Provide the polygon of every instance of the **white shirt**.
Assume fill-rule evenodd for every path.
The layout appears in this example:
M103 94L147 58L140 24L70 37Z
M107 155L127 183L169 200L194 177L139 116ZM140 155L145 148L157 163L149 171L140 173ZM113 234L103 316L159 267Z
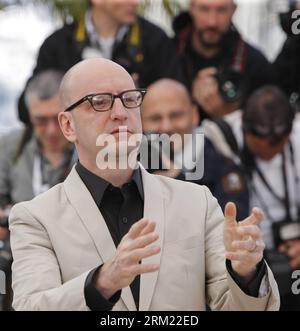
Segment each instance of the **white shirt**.
M264 211L265 215L264 221L262 222L261 227L267 248L273 248L274 244L271 227L272 222L276 222L284 220L286 216L286 211L284 205L277 200L266 187L258 175L256 171L253 174L253 178L252 183L262 199L257 196L253 190L250 191L250 207L259 207ZM300 116L298 115L295 119L292 132L290 137L290 141L294 150L295 168L292 163L289 144L285 146L286 158L287 180L291 208L290 212L293 220L297 220L297 206L300 205L300 184L296 181L295 177L300 178ZM263 175L274 191L279 197L284 198L284 183L282 171L282 155L278 154L270 161L266 161L256 158L256 162ZM237 139L239 146L242 147L243 141L243 136L241 127L241 112L235 112L223 118L230 124ZM267 206L267 214L265 206Z
M129 26L125 25L120 28L115 37L111 38L104 38L98 35L98 34L93 23L91 11L87 11L85 23L86 23L86 29L90 40L91 46L84 49L82 56L84 59L93 58L101 58L112 59L115 42L121 42L129 31Z

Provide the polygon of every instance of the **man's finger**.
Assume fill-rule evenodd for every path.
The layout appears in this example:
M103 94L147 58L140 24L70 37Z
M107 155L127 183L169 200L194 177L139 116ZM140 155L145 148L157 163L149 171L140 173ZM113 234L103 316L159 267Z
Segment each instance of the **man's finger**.
M142 236L152 232L154 232L154 231L156 227L156 223L154 222L149 221L148 225L140 232L140 236Z
M244 220L240 222L239 221L239 225L259 225L262 221L264 217L264 215L262 211L258 208L253 208L251 215Z
M161 265L155 264L139 264L134 266L129 269L132 274L137 276L142 274L155 272L159 270L160 266Z
M160 251L161 250L159 246L148 246L148 247L137 249L130 254L130 258L133 263L138 263L138 262L151 256L153 256L159 253Z
M225 225L233 226L237 225L236 217L237 215L236 205L234 203L230 202L226 204L225 211Z
M258 226L254 225L251 225L247 226L240 226L237 230L238 234L242 235L243 236L250 236L254 239L257 240L261 239L262 236L261 231Z
M132 239L134 239L139 236L139 235L144 228L149 224L149 220L147 219L141 219L141 220L135 223L130 229L126 236Z
M149 233L143 236L141 236L135 239L130 243L126 249L127 250L129 251L140 248L143 248L153 243L159 239L159 235L157 233L151 232L153 233Z
M240 241L235 241L232 243L232 247L237 250L245 250L250 252L253 251L260 251L265 249L265 245L263 241L248 239L250 240Z

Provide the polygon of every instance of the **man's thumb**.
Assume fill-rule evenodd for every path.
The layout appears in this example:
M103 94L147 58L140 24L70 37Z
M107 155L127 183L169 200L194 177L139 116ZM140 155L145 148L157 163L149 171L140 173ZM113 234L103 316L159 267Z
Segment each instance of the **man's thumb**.
M236 219L237 215L237 211L236 206L234 203L230 202L226 204L225 211L225 221L227 225L236 225L237 223Z

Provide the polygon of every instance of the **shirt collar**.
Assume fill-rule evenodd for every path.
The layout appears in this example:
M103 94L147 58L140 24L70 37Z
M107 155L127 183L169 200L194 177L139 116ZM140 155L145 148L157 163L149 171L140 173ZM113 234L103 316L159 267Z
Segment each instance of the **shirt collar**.
M86 26L86 30L90 41L92 45L92 46L101 48L101 43L100 41L101 39L96 30L92 19L92 12L88 11L86 14L85 22ZM117 42L121 42L124 38L128 32L130 28L129 25L123 25L118 31L116 37L114 38L116 43Z
M99 206L103 198L106 189L112 184L107 181L91 172L87 169L79 162L78 162L76 166L76 170L84 183L90 192L97 205ZM134 182L136 185L141 198L144 200L144 193L142 179L141 170L139 166L138 168L134 170L131 182Z
M60 165L58 166L60 167L66 163L70 163L74 164L78 158L77 159L77 154L74 145L69 143L69 144L66 145L64 152L64 157ZM41 145L39 141L35 135L33 135L31 142L34 153L35 156L40 157L42 162L46 164L49 164L49 162L43 155ZM72 163L71 161L72 159Z

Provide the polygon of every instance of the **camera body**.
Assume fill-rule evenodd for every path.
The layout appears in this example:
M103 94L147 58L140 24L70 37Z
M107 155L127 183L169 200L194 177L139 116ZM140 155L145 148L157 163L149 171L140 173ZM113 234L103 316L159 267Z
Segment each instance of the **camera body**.
M246 92L247 86L246 80L244 75L240 72L232 68L223 69L219 70L215 77L218 83L219 88L219 92L223 99L227 102L234 102L242 99Z

